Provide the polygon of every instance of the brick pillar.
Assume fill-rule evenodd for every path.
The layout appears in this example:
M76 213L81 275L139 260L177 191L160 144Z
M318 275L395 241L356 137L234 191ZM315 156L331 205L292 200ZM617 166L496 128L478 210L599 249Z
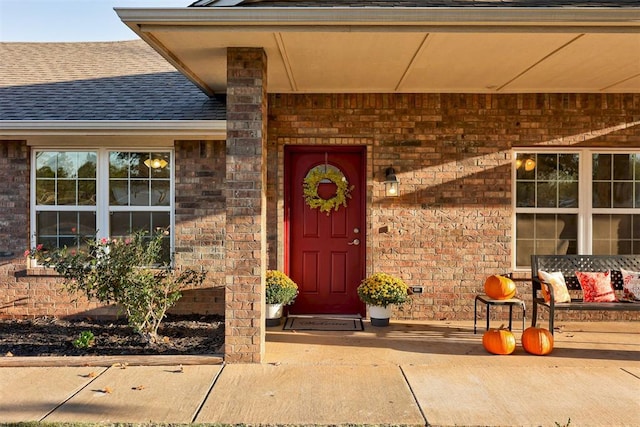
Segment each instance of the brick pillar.
M262 285L266 267L266 198L267 60L265 52L259 48L229 48L227 54L227 132L226 155L226 233L225 248L226 270L225 319L225 360L230 363L260 363L264 357L265 338L264 293Z

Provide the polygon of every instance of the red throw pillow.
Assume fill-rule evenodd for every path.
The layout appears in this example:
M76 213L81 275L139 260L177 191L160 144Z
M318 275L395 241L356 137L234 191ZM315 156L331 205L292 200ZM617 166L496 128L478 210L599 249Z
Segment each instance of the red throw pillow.
M583 292L583 302L614 302L618 301L611 283L611 277L610 270L606 272L575 272Z

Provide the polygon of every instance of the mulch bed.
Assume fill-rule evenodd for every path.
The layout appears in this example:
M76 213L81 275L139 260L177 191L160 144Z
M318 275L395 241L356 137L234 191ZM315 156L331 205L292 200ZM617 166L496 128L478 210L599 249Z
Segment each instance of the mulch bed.
M109 320L81 319L63 319L48 317L29 319L0 319L0 357L15 356L80 356L84 355L99 356L128 355L204 355L219 354L223 352L224 336L224 319L220 316L172 316L167 317L160 326L159 334L162 338L159 344L146 344L142 339L127 323L125 319ZM86 349L74 347L73 343L83 331L91 331L95 337L93 345Z

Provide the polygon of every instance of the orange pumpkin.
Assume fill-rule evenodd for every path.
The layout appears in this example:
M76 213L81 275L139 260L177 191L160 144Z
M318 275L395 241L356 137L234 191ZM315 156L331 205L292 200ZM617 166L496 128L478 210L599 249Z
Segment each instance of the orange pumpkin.
M528 353L536 355L546 355L552 352L554 341L553 336L549 330L543 328L529 327L523 331L521 339L523 347Z
M490 329L484 333L482 340L483 346L489 353L500 355L507 355L514 352L516 345L516 340L512 332L507 329L501 329Z
M492 275L487 278L484 284L485 293L491 298L500 300L505 299L509 299L514 297L516 293L516 286L514 282L510 278L503 276L496 275Z

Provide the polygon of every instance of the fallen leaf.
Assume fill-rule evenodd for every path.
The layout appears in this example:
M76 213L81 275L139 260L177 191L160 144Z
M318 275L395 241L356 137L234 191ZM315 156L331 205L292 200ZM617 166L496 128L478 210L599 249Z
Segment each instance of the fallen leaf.
M5 357L12 357L14 356L13 353L12 354L9 350L5 355Z
M143 385L139 385L136 387L131 388L134 390L142 390L146 387Z
M163 342L165 343L169 343L170 342L170 338L168 336L164 336L163 338Z
M85 377L89 378L93 378L97 376L97 373L93 371L85 375Z
M128 363L124 362L126 363L122 363L120 367L122 369L126 369L128 367Z
M110 394L112 393L112 389L109 387L105 387L100 391L106 394Z

